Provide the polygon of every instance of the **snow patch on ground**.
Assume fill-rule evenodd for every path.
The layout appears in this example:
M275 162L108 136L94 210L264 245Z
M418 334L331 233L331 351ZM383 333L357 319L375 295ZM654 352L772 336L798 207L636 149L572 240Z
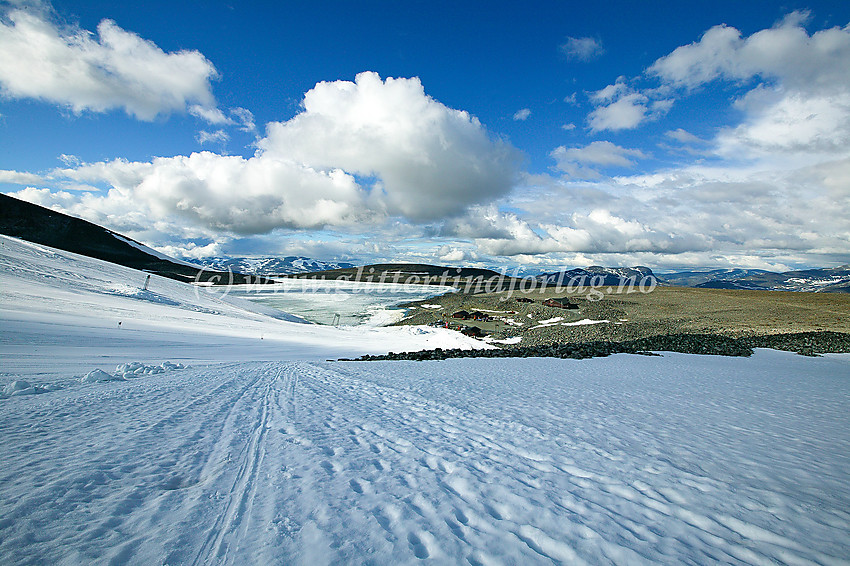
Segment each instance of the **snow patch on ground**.
M123 381L124 377L117 375L108 373L100 369L95 369L80 378L80 383L95 383L115 381Z
M605 323L609 323L609 320L601 320L583 319L578 321L560 324L563 326L577 326L598 324Z
M536 325L529 328L532 329L554 326L580 326L605 323L609 323L609 320L600 320L584 319L572 322L560 322L564 317L554 317L556 318L541 321Z
M161 294L124 284L117 284L110 290L105 291L106 293L160 304L174 306L181 306L180 302L171 299Z

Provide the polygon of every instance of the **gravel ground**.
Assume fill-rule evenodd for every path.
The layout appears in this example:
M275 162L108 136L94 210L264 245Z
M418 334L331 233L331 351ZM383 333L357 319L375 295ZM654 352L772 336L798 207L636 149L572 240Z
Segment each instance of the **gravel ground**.
M587 357L582 354L588 347L596 356L621 351L680 351L745 355L754 347L766 347L812 354L820 352L850 352L850 295L838 294L727 290L659 287L649 293L601 293L589 298L588 293L557 293L551 290L524 295L502 293L473 295L456 293L408 304L409 315L398 324L437 324L447 322L479 327L489 335L485 340L507 353L479 355L554 355L560 357ZM457 321L450 315L459 310L478 310L492 317L488 322ZM568 298L580 308L572 310L543 306L541 301L555 296ZM519 297L532 299L532 304L518 301ZM463 356L478 355L465 352Z

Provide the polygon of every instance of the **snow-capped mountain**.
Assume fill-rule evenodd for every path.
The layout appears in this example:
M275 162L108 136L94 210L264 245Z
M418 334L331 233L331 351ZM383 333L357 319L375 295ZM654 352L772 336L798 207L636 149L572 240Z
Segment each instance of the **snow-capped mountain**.
M784 279L781 284L787 290L826 292L850 292L850 264L830 269L816 269L786 272L781 274Z
M728 268L724 269L700 269L656 275L649 268L641 266L631 267L607 267L593 266L541 274L536 277L551 284L559 283L566 285L572 281L577 282L584 278L585 283L603 286L615 286L634 277L635 284L646 278L654 276L661 285L705 288L747 290L767 290L805 292L850 292L850 264L834 268L818 268L780 273L757 269Z
M286 275L355 267L354 264L343 262L326 262L300 256L287 256L282 258L274 257L255 258L249 257L217 257L195 260L195 263L199 264L206 268L218 271L230 271L244 274L270 276L279 275Z

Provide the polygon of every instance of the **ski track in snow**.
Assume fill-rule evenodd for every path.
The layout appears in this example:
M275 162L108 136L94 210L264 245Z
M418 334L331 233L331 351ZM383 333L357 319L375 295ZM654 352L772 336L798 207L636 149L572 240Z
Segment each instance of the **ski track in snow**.
M453 360L417 363L246 362L198 367L121 382L70 385L61 391L0 400L0 562L7 564L363 564L578 564L729 563L846 564L850 551L850 437L849 357L837 356L813 360L784 353L760 351L750 360L665 354L664 359L623 355L591 360Z

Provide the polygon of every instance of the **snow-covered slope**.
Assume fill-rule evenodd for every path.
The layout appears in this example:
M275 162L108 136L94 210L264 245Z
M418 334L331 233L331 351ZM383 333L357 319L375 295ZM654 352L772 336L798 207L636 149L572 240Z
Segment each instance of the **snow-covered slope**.
M120 235L115 233L110 233L113 237L122 242L149 255L162 260L179 264L191 267L197 267L195 264L168 256L145 245Z
M550 359L450 360L438 362L328 362L324 358L367 351L475 344L454 332L416 329L337 329L272 318L248 305L207 295L179 282L153 277L146 292L142 272L0 237L0 564L555 564L846 564L850 543L850 354L809 358L761 349L750 359L670 354L658 357L620 355L583 361Z
M161 275L185 282L208 281L215 278L230 277L237 283L245 283L245 277L238 274L212 273L195 265L173 259L138 242L93 223L40 206L0 193L0 234L17 238L70 252Z
M41 365L56 365L43 357L63 357L70 364L91 364L90 359L101 359L104 369L126 360L127 356L154 355L159 362L170 358L186 360L279 359L322 359L369 352L403 351L437 347L482 347L481 343L448 330L413 327L373 328L337 328L299 323L300 319L256 303L229 297L222 298L197 287L153 275L145 291L146 273L118 265L0 235L0 347L5 371L20 374L38 372Z
M440 362L246 362L179 370L117 382L70 384L62 390L0 400L0 562L8 564L305 564L843 564L850 552L850 402L848 357L810 359L783 352L759 351L750 360L670 354L660 358L621 355L594 360L451 360Z

